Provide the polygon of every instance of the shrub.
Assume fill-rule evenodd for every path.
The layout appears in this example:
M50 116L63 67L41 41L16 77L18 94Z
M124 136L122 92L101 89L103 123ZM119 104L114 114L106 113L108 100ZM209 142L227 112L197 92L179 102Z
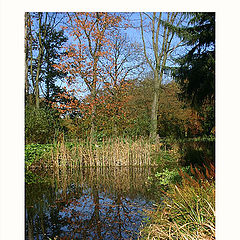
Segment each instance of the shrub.
M187 173L180 172L182 179L181 185L171 185L171 189L165 195L165 197L160 207L153 217L150 224L140 233L148 239L197 239L202 240L211 239L215 239L215 193L214 172L214 167L211 165L210 169L206 169L205 173L200 172L197 168L193 169L191 166L191 171L195 178L190 177Z
M54 138L56 132L58 128L58 122L54 113L51 109L45 108L40 108L38 109L32 106L26 106L25 113L25 138L26 144L33 143L43 143L52 142Z
M204 163L209 162L214 163L215 159L215 141L210 139L195 139L195 140L183 143L180 144L182 159L185 166L189 166L190 164L196 166L202 166Z
M33 164L33 163L48 157L50 157L51 149L52 149L52 145L50 144L40 145L42 144L33 144L29 145L26 145L25 148L25 160L26 168L27 168Z
M180 175L178 170L176 169L171 170L171 171L168 169L164 169L163 172L157 172L155 175L159 184L162 185L176 184L176 183L181 181L181 175ZM181 168L182 171L186 172L190 170L190 167L185 167Z

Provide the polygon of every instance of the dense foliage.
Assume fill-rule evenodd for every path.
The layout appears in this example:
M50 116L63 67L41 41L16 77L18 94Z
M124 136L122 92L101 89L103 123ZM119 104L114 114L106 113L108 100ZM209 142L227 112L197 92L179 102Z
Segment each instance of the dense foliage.
M59 122L58 115L55 111L46 107L39 108L39 109L33 106L26 106L25 111L25 138L26 144L35 143L51 143L56 137L60 128L59 126Z
M175 75L179 82L182 90L181 96L186 99L190 100L193 106L200 106L207 100L211 102L214 101L215 91L215 13L194 13L189 23L190 26L186 28L187 36L185 40L187 45L191 48L185 55L178 60L180 67L176 71Z

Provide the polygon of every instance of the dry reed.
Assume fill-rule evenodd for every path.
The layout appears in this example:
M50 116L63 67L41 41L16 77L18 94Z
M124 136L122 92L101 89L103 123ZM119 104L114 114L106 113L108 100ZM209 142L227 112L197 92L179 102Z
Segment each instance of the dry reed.
M153 149L150 141L142 138L134 139L136 140L128 139L124 139L119 137L119 138L103 140L101 144L92 144L88 141L80 141L72 143L70 148L67 143L63 141L56 144L55 148L52 152L52 166L55 168L61 167L60 168L68 167L72 168L81 167L102 167L109 166L107 167L116 166L139 166L156 165L152 159L153 152L156 152L156 148Z

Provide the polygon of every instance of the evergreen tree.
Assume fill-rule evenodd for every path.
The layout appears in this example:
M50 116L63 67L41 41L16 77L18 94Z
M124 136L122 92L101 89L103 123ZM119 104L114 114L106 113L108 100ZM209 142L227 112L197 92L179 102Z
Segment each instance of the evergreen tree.
M177 61L180 66L174 74L181 87L182 92L181 96L186 99L190 101L193 106L197 108L201 106L207 101L214 105L215 87L215 13L193 13L188 27L184 29L184 39L186 43L191 49L182 57Z
M54 100L56 96L61 90L59 86L57 86L56 81L61 79L66 76L66 74L53 66L58 63L60 56L60 48L61 50L63 44L67 41L67 39L64 35L62 30L59 31L53 28L49 27L47 30L47 32L45 40L43 43L44 49L45 49L43 62L44 62L41 73L40 82L44 84L44 89L43 93L48 103L50 101L54 101Z

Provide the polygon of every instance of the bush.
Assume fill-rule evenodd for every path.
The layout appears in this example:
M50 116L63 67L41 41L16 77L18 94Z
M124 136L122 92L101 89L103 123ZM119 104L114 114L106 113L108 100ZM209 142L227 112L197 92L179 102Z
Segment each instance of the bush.
M157 177L158 184L163 185L175 184L181 181L181 175L180 175L178 170L176 169L169 171L168 169L164 169L163 172L157 172L155 175L156 179ZM180 169L185 172L189 172L190 168L191 167L184 167Z
M195 139L197 140L186 142L184 142L180 144L181 153L183 164L186 166L192 165L197 166L201 166L205 163L209 163L210 162L214 164L215 160L215 143L214 139L213 141L209 139L203 140L205 139Z
M49 157L50 153L51 153L52 145L50 144L41 145L39 144L33 144L29 145L26 145L25 148L25 160L26 168L27 168L33 164L33 163L43 159Z
M58 129L58 122L54 112L50 109L46 108L40 108L38 109L32 106L26 106L25 113L25 138L26 144L35 143L42 143L52 142Z
M44 160L49 159L51 155L51 151L53 150L53 145L51 144L43 144L45 145L37 144L32 144L30 145L26 145L25 148L25 181L27 184L34 183L46 182L47 180L47 178L46 177L42 177L37 174L34 171L33 173L31 167L32 165L37 166L41 166L41 164Z

